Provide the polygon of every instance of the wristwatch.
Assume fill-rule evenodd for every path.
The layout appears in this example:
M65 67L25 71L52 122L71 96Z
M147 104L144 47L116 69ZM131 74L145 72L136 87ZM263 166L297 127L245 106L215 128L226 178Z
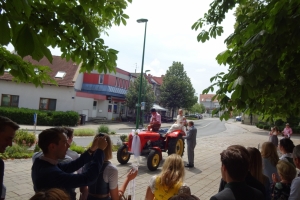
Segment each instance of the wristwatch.
M96 151L92 151L91 148L87 148L89 149L87 150L90 155L91 155Z

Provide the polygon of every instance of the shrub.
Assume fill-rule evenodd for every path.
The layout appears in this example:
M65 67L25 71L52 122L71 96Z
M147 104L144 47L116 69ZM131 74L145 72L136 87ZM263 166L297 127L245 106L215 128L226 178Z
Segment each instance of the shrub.
M74 136L94 136L95 134L95 130L91 129L74 129Z
M41 150L41 148L36 144L33 151L36 152L40 152Z
M84 147L75 145L74 146L70 146L70 149L78 153L79 154L80 154L84 153L85 149Z
M1 154L0 153L0 158L4 159L13 158L19 159L24 158L31 158L33 154L33 152L28 150L28 147L24 146L21 146L17 144L12 145L14 146L8 147L7 146L5 153Z
M73 141L71 145L70 146L70 150L72 150L78 153L79 154L80 154L84 153L85 149L84 147L80 146L79 146Z
M30 133L26 130L18 130L16 133L14 140L14 142L18 144L18 145L33 146L31 145L35 144L36 139L35 134L31 133Z
M120 134L120 138L122 142L125 142L127 140L128 142L128 136L126 134L122 134L121 136Z
M263 129L268 130L270 129L270 125L265 125L264 124Z
M0 108L0 114L1 116L5 116L9 118L19 124L33 124L33 116L36 112L38 116L37 119L37 125L59 126L65 125L66 126L73 126L77 125L77 124L79 117L78 113L73 111L61 112L63 111L48 111L38 110L23 108L1 107Z
M116 133L115 131L112 131L108 134L113 135L117 134Z
M98 133L104 133L109 134L110 131L108 126L104 125L100 125L102 126L98 127Z

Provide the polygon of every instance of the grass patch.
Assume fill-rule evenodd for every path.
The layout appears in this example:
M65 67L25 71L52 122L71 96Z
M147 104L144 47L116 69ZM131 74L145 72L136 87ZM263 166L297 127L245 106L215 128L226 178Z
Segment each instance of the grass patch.
M108 126L104 125L100 125L98 128L98 133L104 133L109 134L110 132L110 130Z
M113 145L112 148L112 152L116 152L119 148L121 146L117 145Z
M28 151L28 147L19 145L17 144L12 145L14 146L8 147L7 147L5 152L2 154L0 154L0 158L3 159L15 158L16 159L27 158L31 158L33 154L33 152L29 150Z
M74 129L74 136L95 136L96 131L92 129Z

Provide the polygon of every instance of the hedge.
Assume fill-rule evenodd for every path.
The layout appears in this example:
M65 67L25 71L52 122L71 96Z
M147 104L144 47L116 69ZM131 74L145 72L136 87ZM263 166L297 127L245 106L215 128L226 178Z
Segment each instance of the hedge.
M33 125L33 119L34 113L37 113L37 125L54 126L76 126L79 119L79 115L77 112L71 111L64 112L62 111L46 111L23 108L22 108L0 107L0 116L4 116L9 118L19 124Z

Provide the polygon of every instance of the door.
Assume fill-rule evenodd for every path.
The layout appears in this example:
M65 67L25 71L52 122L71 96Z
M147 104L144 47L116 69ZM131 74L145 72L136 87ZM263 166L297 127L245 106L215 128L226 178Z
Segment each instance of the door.
M82 110L82 114L86 115L85 120L86 121L88 121L89 114L88 116L89 112L89 110Z
M93 101L93 105L92 116L94 119L97 115L97 101Z
M112 112L113 114L112 109L112 105L110 104L109 103L108 108L107 119L110 120L112 119Z

